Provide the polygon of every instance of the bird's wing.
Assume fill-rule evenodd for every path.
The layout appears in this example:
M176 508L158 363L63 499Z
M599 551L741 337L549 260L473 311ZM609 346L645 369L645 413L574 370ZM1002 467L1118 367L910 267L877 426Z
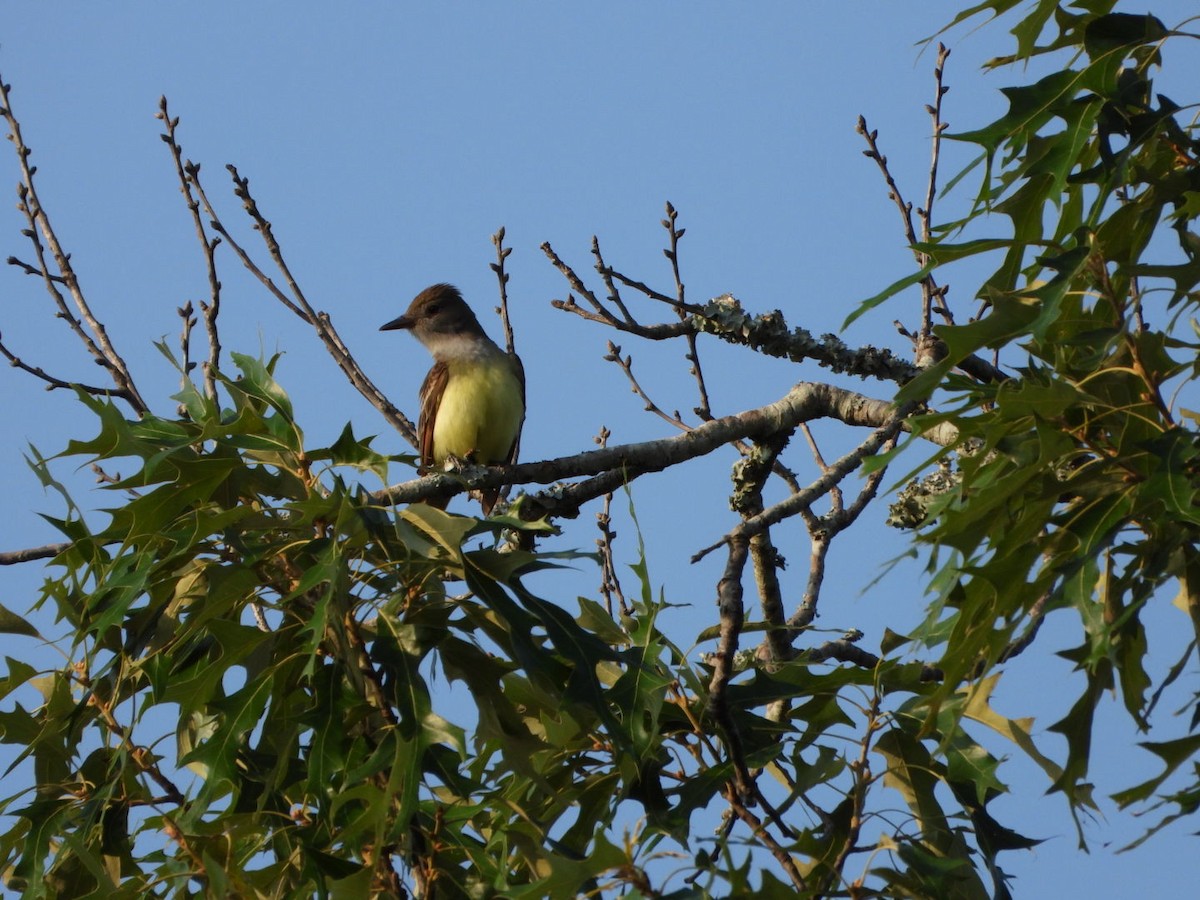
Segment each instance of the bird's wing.
M449 372L447 364L439 361L435 363L426 376L420 389L420 410L418 427L419 449L422 465L427 468L434 467L434 428L437 411L448 382Z
M522 407L522 417L517 429L513 444L508 455L507 463L511 465L515 464L518 458L521 435L525 418L526 400L526 384L524 367L520 357L513 353L509 353L508 355L514 366L519 381Z

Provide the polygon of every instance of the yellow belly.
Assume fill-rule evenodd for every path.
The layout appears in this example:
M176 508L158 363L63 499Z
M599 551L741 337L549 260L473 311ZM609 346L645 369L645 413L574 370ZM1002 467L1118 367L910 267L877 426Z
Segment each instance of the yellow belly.
M484 464L505 463L516 439L524 414L523 392L519 381L507 357L499 356L493 359L450 362L448 381L434 422L433 439L434 462L440 465L450 455Z

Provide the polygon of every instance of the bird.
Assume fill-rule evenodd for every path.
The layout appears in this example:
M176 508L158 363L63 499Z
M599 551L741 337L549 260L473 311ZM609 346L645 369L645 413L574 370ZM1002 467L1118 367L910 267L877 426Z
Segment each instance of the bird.
M418 444L422 470L439 471L448 460L461 460L483 465L514 464L525 415L525 375L518 355L504 351L488 336L458 289L449 283L438 283L424 289L414 297L405 313L381 326L380 331L403 330L410 331L435 359L419 390ZM490 514L501 493L495 488L482 490L481 505L485 517Z

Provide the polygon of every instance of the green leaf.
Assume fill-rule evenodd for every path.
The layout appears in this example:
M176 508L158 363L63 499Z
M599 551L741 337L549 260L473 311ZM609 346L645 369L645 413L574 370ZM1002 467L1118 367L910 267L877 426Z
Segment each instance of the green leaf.
M1053 780L1057 781L1063 774L1062 768L1040 752L1033 741L1032 728L1034 720L1030 718L1010 719L999 714L990 706L990 697L1001 676L997 673L983 678L966 694L962 714L967 718L981 723L1012 742L1025 753Z
M1083 46L1090 58L1097 59L1114 52L1127 53L1132 46L1161 42L1168 34L1168 30L1158 18L1149 14L1111 13L1094 19L1088 23L1084 33Z
M1182 765L1193 760L1200 751L1200 735L1191 735L1183 738L1161 742L1143 742L1139 745L1157 755L1164 763L1163 771L1154 777L1133 787L1111 795L1121 808L1126 808L1136 802L1146 800Z
M932 262L917 271L896 281L878 293L860 302L842 323L842 331L847 328L860 317L902 291L919 283L929 276L936 267L936 263Z
M37 638L41 637L37 629L22 617L10 611L7 607L0 605L0 633L22 635ZM10 657L9 662L13 662Z

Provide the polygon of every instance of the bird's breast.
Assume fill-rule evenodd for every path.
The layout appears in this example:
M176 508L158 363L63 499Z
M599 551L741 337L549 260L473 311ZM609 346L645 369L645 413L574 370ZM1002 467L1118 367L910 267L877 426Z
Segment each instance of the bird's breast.
M507 357L502 354L487 358L449 360L447 382L434 422L433 445L434 461L439 464L451 455L462 458L470 457L480 464L506 463L517 437L524 414L524 404L520 382Z

